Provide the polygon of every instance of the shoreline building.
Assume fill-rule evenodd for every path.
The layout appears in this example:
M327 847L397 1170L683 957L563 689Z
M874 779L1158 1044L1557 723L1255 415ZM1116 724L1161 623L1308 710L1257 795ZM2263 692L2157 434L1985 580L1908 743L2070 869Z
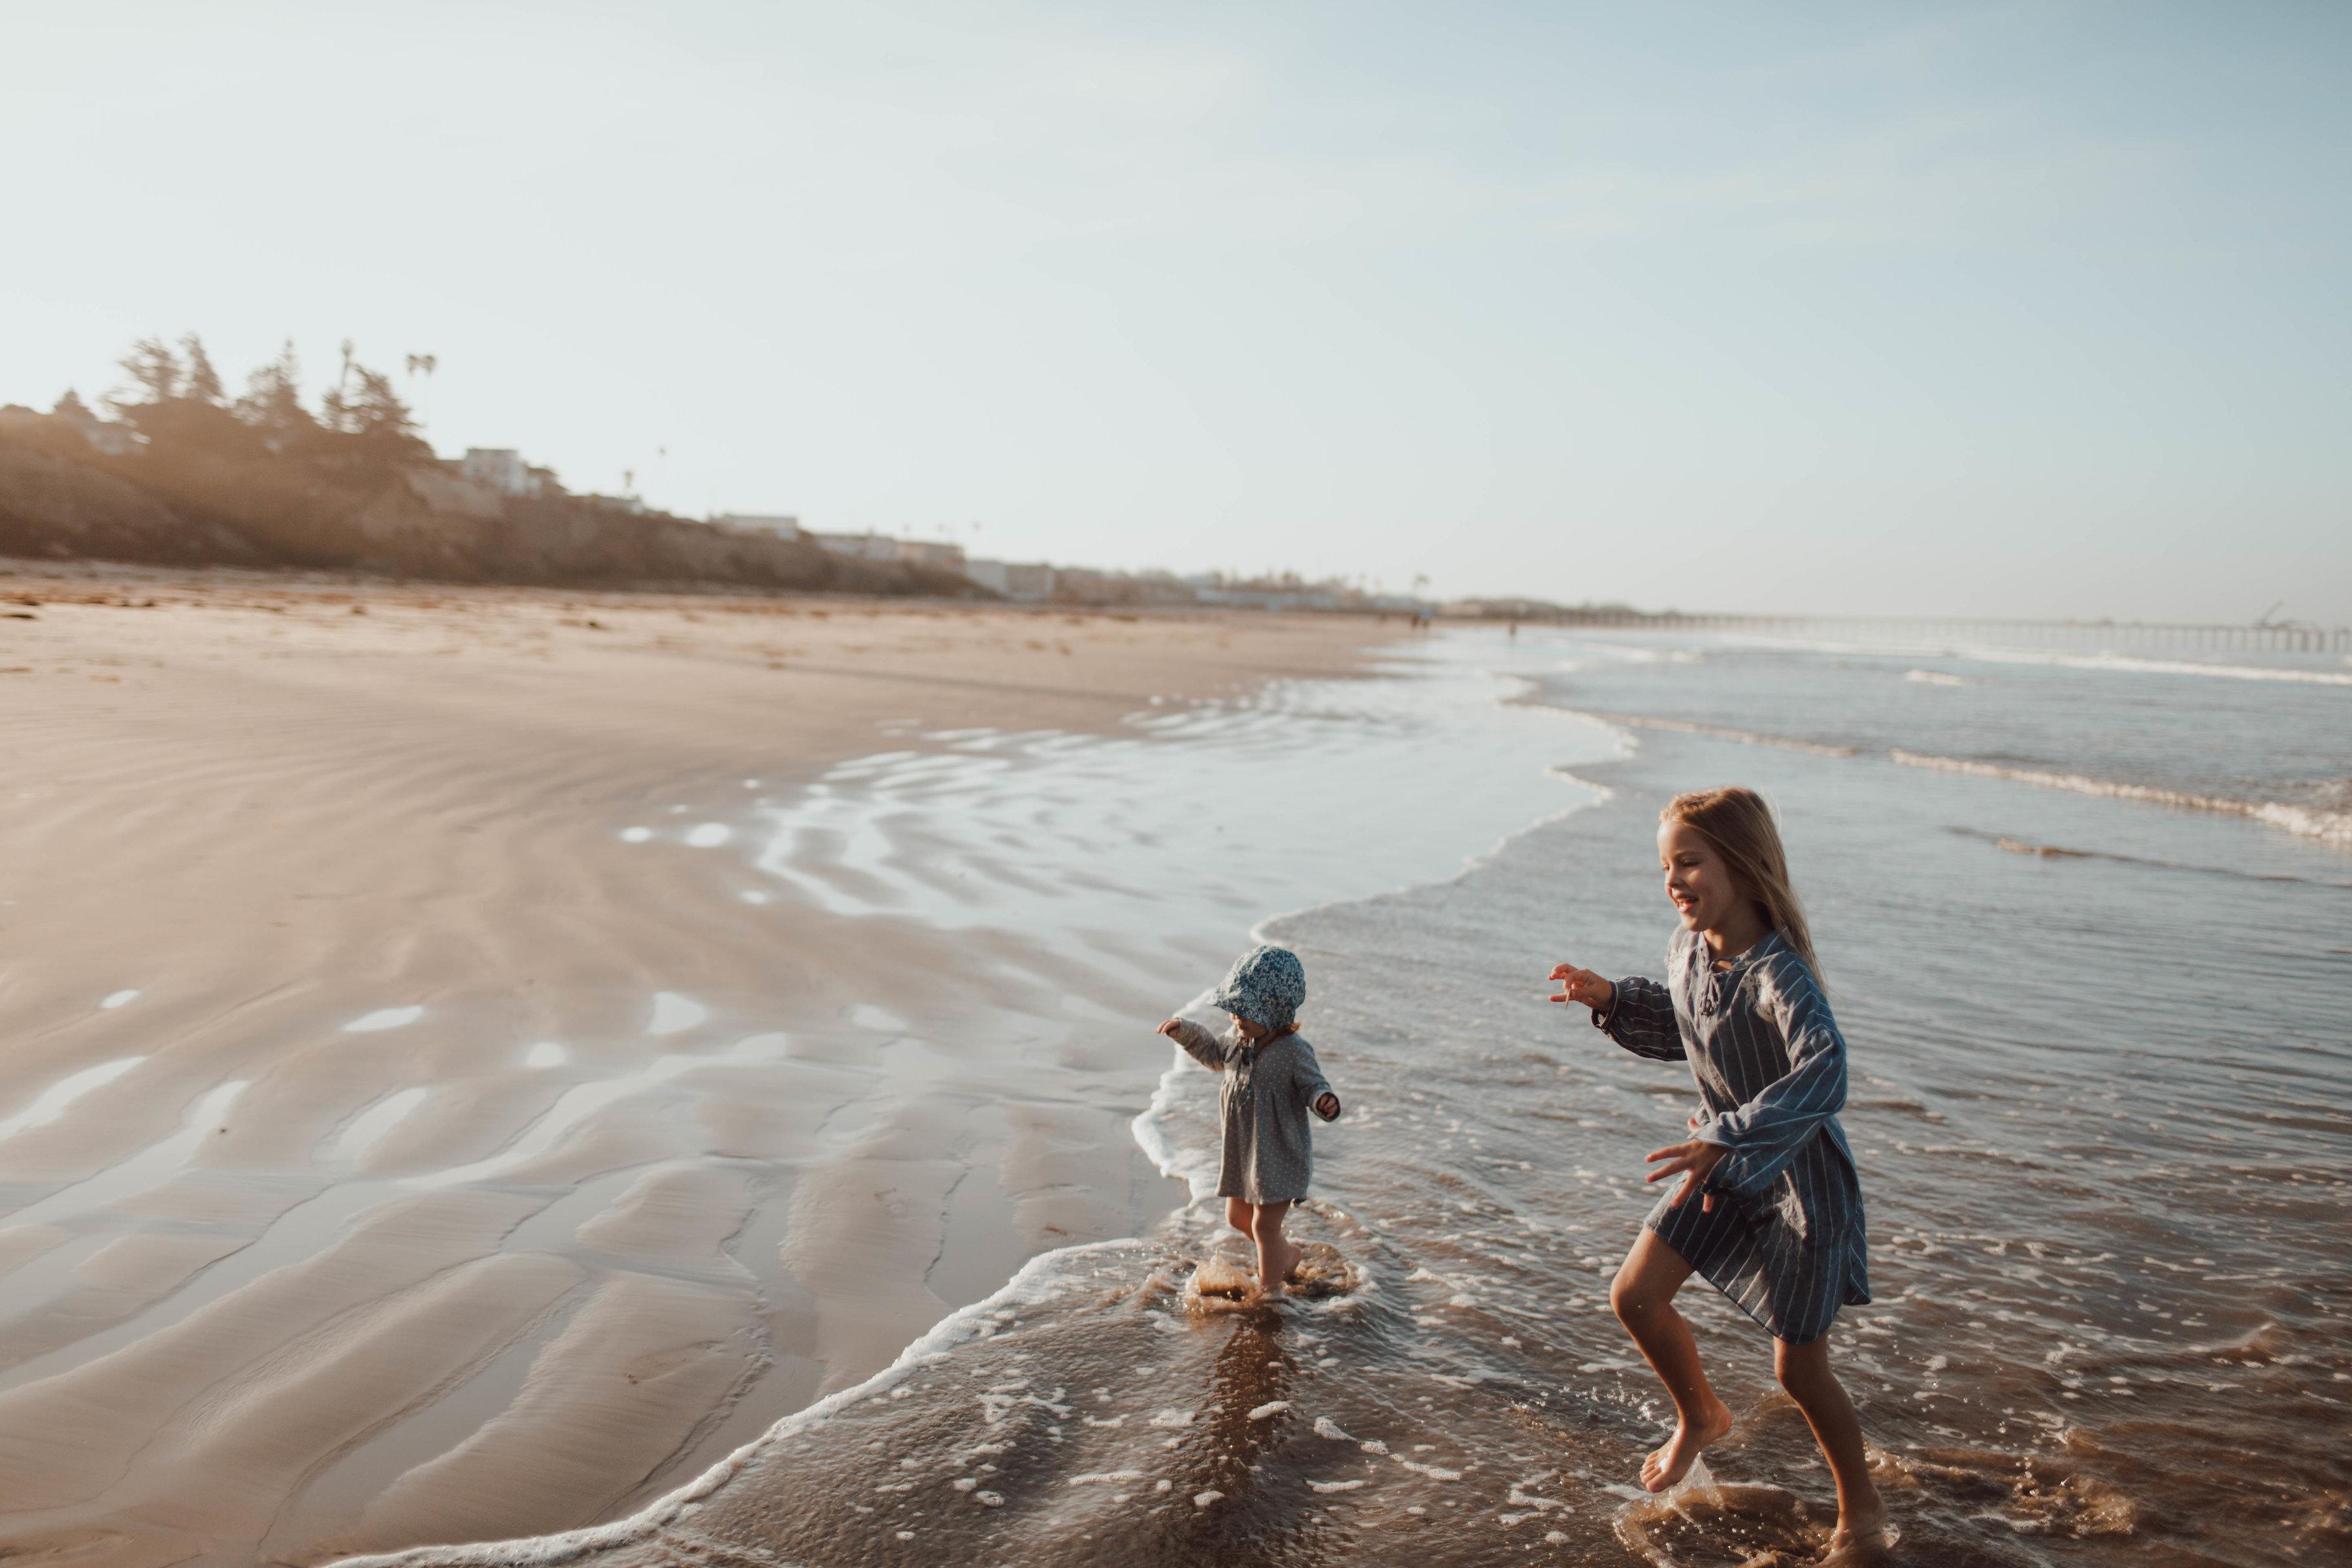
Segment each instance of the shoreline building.
M964 560L960 570L971 581L1013 600L1038 601L1052 598L1056 580L1055 567L1044 563L1012 563L988 557Z
M1014 601L1035 602L1053 599L1059 578L1056 569L1046 562L1017 563L998 559L968 557L962 545L944 542L903 540L870 531L856 533L802 531L797 534L833 552L865 561L902 563L956 574ZM716 518L712 521L729 524L763 522L770 520L751 518Z
M856 559L886 563L899 560L899 541L872 533L834 533L812 531L805 535L825 550Z
M951 543L900 540L898 544L898 559L908 563L961 574L966 574L966 556L962 546Z
M534 497L542 493L543 484L541 475L546 471L530 467L516 449L468 447L457 467L462 478L509 497Z
M796 542L807 536L802 528L796 516L778 514L716 514L709 520L714 526L738 533L770 536L788 542Z

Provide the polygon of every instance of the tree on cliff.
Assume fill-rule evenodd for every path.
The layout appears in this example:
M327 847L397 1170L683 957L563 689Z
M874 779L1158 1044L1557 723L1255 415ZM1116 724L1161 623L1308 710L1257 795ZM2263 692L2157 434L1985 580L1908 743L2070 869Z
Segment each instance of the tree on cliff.
M197 333L188 332L173 346L158 338L142 338L120 362L130 384L108 395L106 403L145 440L141 459L152 481L158 463L237 466L292 464L279 482L298 472L333 473L366 479L408 463L431 460L431 448L417 437L415 422L387 375L358 362L346 342L340 380L322 396L316 414L303 405L299 363L290 339L277 357L252 373L246 394L229 404L221 379Z
M246 394L235 404L236 416L276 445L317 429L317 423L301 403L299 363L292 341L288 339L278 357L251 372Z
M409 408L398 396L388 375L360 363L353 355L352 345L347 339L342 346L342 376L321 400L321 423L328 428L354 437L383 449L416 448L416 456L429 456L429 451L417 437L415 423Z
M152 337L139 339L117 363L131 377L131 386L106 394L105 402L126 416L132 409L161 405L178 395L184 372L175 353L161 340Z
M141 338L119 363L131 384L108 394L105 400L120 419L144 437L151 453L158 443L178 447L233 449L245 444L246 434L220 404L220 381L199 339L191 332L182 338L178 352L159 338Z
M185 373L182 396L214 406L223 405L226 402L223 384L197 334L192 331L182 337L181 343Z

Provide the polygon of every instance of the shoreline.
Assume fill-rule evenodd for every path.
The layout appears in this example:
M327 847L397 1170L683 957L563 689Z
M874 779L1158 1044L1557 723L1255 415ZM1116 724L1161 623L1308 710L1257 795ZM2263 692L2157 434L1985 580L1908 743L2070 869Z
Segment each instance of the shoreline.
M1041 999L947 935L745 898L759 878L709 851L749 830L762 798L893 744L891 731L996 728L1113 734L1129 713L1362 668L1370 623L506 589L159 573L0 574L0 590L42 599L0 646L0 705L25 742L13 821L0 835L20 874L0 910L0 1002L20 1043L0 1081L0 1111L19 1112L70 1086L72 1102L0 1138L0 1181L16 1206L68 1194L7 1246L18 1319L2 1325L0 1537L22 1551L110 1542L117 1561L313 1561L384 1541L452 1539L495 1513L504 1536L627 1510L832 1386L825 1368L882 1364L960 1303L876 1300L879 1282L940 1265L995 1289L1054 1233L1129 1227L1139 1191L1131 1141L1105 1166L1089 1107L1035 1110L972 1142L972 1093L915 1046L975 995L1018 1012ZM845 1230L859 1190L940 1183L941 1207ZM792 1155L866 1118L869 1148L845 1166L798 1168ZM950 1168L1022 1169L1036 1200L956 1180ZM797 1235L849 1249L846 1274L809 1252L773 1262ZM443 1399L446 1387L506 1390L504 1409ZM491 1184L472 1191L434 1174L473 1169Z

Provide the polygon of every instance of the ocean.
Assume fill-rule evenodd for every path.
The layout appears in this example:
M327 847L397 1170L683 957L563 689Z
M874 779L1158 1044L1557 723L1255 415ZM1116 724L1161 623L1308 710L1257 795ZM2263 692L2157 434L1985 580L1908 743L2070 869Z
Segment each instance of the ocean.
M1658 807L1677 790L1741 782L1776 803L1851 1055L1850 1131L1868 1205L1873 1302L1841 1315L1832 1356L1857 1403L1909 1564L2325 1564L2352 1558L2352 1279L2344 1219L2352 1174L2352 664L2342 658L1971 646L1580 632L1445 630L1395 650L1364 679L1277 684L1244 700L1149 710L1113 737L904 730L882 751L748 816L728 841L748 903L801 899L846 920L914 922L950 935L996 977L954 1016L902 1016L884 996L850 1022L872 1038L856 1113L814 1122L826 1147L892 1159L989 1144L1010 1123L1059 1130L1073 1156L1001 1163L978 1198L953 1176L916 1195L944 1218L925 1299L952 1309L900 1351L834 1372L821 1396L627 1517L587 1531L402 1554L400 1563L885 1564L1796 1563L1827 1540L1831 1489L1801 1416L1772 1383L1767 1336L1696 1279L1681 1299L1737 1426L1691 1485L1659 1499L1633 1484L1672 1411L1606 1306L1608 1281L1654 1200L1641 1157L1678 1136L1696 1095L1684 1067L1637 1060L1546 998L1552 963L1658 974L1671 925L1652 841ZM1318 1192L1297 1220L1325 1286L1276 1310L1201 1292L1244 1256L1214 1201L1215 1082L1150 1033L1256 937L1295 946L1310 979L1303 1023L1348 1110L1318 1136ZM980 1277L953 1239L965 1224L1014 1224L1035 1255L1012 1281ZM737 1076L810 1053L764 1035L709 1054ZM783 1208L730 1244L801 1259ZM1084 1153L1117 1135L1129 1166Z

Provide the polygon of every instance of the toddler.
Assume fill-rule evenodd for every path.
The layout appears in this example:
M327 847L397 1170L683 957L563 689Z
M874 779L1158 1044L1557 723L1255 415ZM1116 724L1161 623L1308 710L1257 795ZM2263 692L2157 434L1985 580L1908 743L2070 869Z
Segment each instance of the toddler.
M1303 966L1294 952L1264 944L1239 958L1211 1001L1232 1016L1231 1028L1221 1037L1185 1018L1171 1018L1158 1028L1199 1062L1223 1076L1220 1105L1223 1148L1219 1195L1227 1199L1227 1221L1256 1245L1261 1298L1279 1300L1302 1252L1282 1234L1288 1208L1307 1194L1312 1172L1310 1110L1328 1122L1339 1119L1341 1103L1322 1075L1314 1049L1297 1031L1296 1015L1307 993Z

